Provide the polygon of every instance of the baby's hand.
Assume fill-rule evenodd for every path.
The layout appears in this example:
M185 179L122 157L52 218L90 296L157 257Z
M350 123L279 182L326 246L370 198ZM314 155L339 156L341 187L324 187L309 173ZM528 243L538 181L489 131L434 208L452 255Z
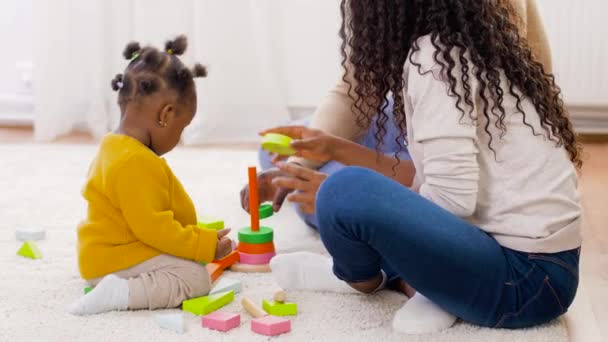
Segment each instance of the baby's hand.
M234 245L231 239L227 237L228 233L232 230L228 229L225 229L218 231L218 239L216 251L215 258L214 260L218 260L223 258L227 256L232 252Z

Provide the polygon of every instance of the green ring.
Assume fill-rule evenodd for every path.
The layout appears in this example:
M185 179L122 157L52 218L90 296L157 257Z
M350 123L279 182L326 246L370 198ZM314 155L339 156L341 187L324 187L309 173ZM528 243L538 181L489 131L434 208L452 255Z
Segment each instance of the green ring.
M279 134L273 133L269 133L264 135L262 143L262 148L272 153L289 156L295 154L295 150L292 148L290 146L292 139L291 137Z
M268 227L261 226L258 232L253 232L250 227L242 228L244 229L239 230L238 234L238 238L239 242L254 244L260 244L274 241L273 240L273 229Z
M264 219L273 216L274 212L273 207L271 204L264 204L259 207L259 218L262 219Z

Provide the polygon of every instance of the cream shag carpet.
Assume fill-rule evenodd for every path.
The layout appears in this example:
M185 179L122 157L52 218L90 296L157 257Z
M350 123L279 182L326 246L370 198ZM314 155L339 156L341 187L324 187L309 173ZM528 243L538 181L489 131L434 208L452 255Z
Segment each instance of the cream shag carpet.
M153 318L155 311L116 312L86 317L75 317L66 313L65 306L82 294L84 282L78 276L75 252L76 226L85 213L85 204L80 194L87 168L96 150L95 146L33 145L0 145L0 268L0 341L202 341L255 341L268 339L250 332L249 317L238 305L241 294L225 309L241 313L242 325L226 334L201 328L200 318L185 313L186 333L182 335L158 328ZM392 292L384 291L374 296L289 292L290 299L298 303L300 313L292 319L292 332L274 339L294 341L568 341L565 325L561 319L543 327L518 331L484 329L461 323L443 333L424 336L404 336L393 333L390 328L391 314L405 302L404 297ZM180 148L167 156L167 160L190 193L199 212L223 218L229 227L238 228L247 225L248 217L240 208L238 194L247 177L246 166L256 164L256 154L251 151L241 151ZM291 207L264 222L275 229L275 242L280 252L303 250L324 252L317 235L298 220ZM46 240L38 243L45 257L41 260L29 260L15 255L20 244L14 236L17 227L43 227L47 233ZM271 296L274 289L271 275L230 274L244 281L244 293L257 301Z

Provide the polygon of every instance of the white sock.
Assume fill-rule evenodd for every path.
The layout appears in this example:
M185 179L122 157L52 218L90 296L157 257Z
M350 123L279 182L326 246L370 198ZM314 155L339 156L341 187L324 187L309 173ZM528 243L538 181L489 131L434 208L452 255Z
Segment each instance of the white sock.
M68 307L68 312L74 315L87 315L100 313L117 310L126 310L128 307L128 302L129 294L128 281L111 274L103 278L93 290L80 298Z
M408 300L396 313L393 319L393 329L398 332L408 334L424 334L436 332L450 328L455 323L456 317L445 311L418 292L413 297Z
M359 293L345 282L337 278L334 274L332 268L333 264L331 258L318 254L307 252L294 252L296 253L282 254L277 255L271 259L270 264L273 276L280 287L286 290L301 290L326 291L340 293Z

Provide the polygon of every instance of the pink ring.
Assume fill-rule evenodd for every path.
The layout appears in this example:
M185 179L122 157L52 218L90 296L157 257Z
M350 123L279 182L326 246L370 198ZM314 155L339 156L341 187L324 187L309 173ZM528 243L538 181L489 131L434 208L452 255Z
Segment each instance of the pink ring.
M257 265L262 264L268 264L270 261L276 254L275 252L271 252L262 254L250 254L239 252L240 258L240 263L243 264Z

